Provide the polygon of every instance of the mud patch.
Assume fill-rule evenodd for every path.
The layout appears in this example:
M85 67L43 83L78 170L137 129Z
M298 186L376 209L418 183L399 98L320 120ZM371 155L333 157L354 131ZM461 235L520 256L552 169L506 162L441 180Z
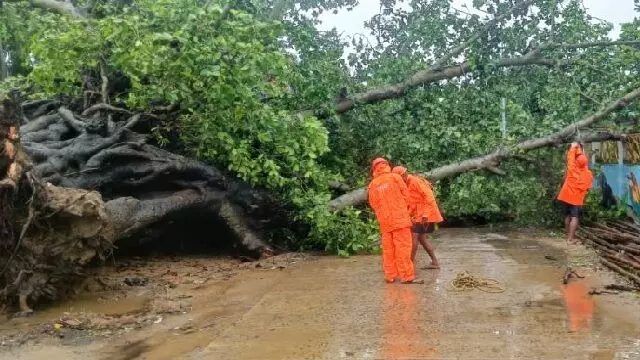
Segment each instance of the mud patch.
M139 340L117 347L113 353L108 355L103 359L122 360L128 360L135 359L139 357L147 351L151 347L143 340Z
M313 255L290 253L256 262L250 262L228 257L171 256L148 259L136 258L123 259L111 265L96 270L83 285L83 293L72 299L37 310L33 318L6 318L0 322L0 359L5 351L13 352L23 348L38 347L51 343L79 349L105 341L156 331L162 329L172 336L183 336L185 350L210 343L210 336L202 337L202 331L216 326L217 322L215 316L202 323L195 323L186 317L192 313L194 305L201 311L205 310L210 315L215 307L215 298L220 297L228 283L240 273L276 273L314 259ZM147 335L147 338L129 340L110 350L108 358L131 358L132 354L151 351L151 347L160 348L164 339ZM146 279L137 283L130 279Z

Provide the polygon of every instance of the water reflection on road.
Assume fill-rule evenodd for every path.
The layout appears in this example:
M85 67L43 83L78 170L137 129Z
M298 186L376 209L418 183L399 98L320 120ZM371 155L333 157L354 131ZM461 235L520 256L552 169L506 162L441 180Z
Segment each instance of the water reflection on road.
M566 285L562 288L563 296L568 316L569 331L574 332L589 330L591 326L594 308L594 303L592 297L588 293L587 285L582 281L578 282L573 282Z
M426 334L421 329L425 325L422 319L419 319L419 313L417 305L417 296L416 285L401 285L387 284L384 291L384 300L381 312L383 315L383 332L381 342L381 347L379 357L383 359L387 359L430 358L437 357L437 350L433 347L429 345L429 339L425 339Z

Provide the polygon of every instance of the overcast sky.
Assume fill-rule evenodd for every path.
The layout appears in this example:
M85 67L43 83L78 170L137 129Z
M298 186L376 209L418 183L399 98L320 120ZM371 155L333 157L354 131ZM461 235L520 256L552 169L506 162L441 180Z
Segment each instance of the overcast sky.
M323 30L329 30L335 27L346 36L350 36L358 33L369 36L369 32L364 27L364 22L368 20L380 10L379 0L360 0L360 5L349 12L345 10L340 12L336 15L330 13L320 16L323 23L320 27ZM616 38L619 33L619 24L633 20L634 17L638 15L634 10L633 0L583 0L584 6L589 9L589 13L594 17L613 23L616 27L612 32L611 36ZM453 0L454 7L463 10L465 9L461 6L466 4L472 10L472 0Z

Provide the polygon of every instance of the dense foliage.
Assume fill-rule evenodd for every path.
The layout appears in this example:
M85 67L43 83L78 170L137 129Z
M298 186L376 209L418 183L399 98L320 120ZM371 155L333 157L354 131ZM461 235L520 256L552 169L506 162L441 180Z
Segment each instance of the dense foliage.
M334 193L328 186L331 181L362 187L368 180L368 162L381 154L418 172L482 154L530 137L546 135L595 111L604 103L637 86L640 52L634 47L551 48L544 55L555 60L572 60L568 66L500 68L490 65L499 59L522 55L538 44L608 41L611 25L592 18L577 0L536 0L531 8L518 11L485 31L483 13L490 19L509 10L515 1L474 0L475 15L454 8L449 0L419 0L407 1L384 0L379 14L366 23L377 42L354 38L351 44L335 31L318 31L318 16L327 11L347 11L358 2L354 0L310 1L239 1L232 8L221 1L179 0L97 1L87 17L78 18L30 7L28 1L5 2L0 11L0 46L9 53L11 73L36 86L31 93L82 95L87 78L127 78L128 86L111 91L109 100L140 111L160 105L178 104L183 111L179 123L158 126L156 134L163 141L163 129L177 128L187 149L195 156L220 164L255 186L267 187L293 206L296 219L309 227L308 238L294 245L320 247L343 255L368 248L376 236L369 212L350 208L334 215L325 206ZM506 218L537 223L551 218L553 197L562 175L562 151L550 149L502 164L506 177L478 171L438 182L438 192L446 218L480 217L491 220ZM400 99L363 106L347 113L320 118L312 116L330 109L339 93L353 94L381 85L400 82L417 70L423 69L477 32L483 34L449 64L465 59L474 64L472 74L413 89ZM640 39L640 21L622 26L621 40ZM600 125L608 127L637 115L631 107ZM500 132L500 99L506 98L507 136ZM346 60L341 56L350 44L353 51Z

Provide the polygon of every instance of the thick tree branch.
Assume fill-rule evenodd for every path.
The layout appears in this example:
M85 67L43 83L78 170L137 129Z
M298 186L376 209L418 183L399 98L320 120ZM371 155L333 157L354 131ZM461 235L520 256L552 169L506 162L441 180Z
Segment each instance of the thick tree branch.
M506 176L507 173L503 170L496 166L490 165L486 165L485 168L486 170L491 172L497 175L502 176Z
M59 13L65 15L69 15L73 17L80 18L85 17L81 10L75 7L71 2L64 0L60 1L54 0L30 0L32 6Z
M415 73L402 82L395 84L383 86L366 92L354 95L352 98L339 102L334 109L336 113L341 114L351 110L361 105L371 104L386 100L402 97L412 88L458 77L465 74L470 73L473 69L469 62L463 62L461 64L434 70L422 70ZM611 46L640 45L640 41L616 41L612 42L594 42L571 44L566 43L548 44L542 45L536 48L524 55L516 57L501 59L487 65L499 68L508 67L529 66L536 65L553 67L567 64L567 61L556 60L543 57L541 53L546 50L557 49L561 48L572 49ZM315 115L323 118L328 114L320 112Z
M111 112L120 113L131 116L132 114L131 112L125 109L108 104L104 103L99 103L91 106L85 110L83 111L82 116L90 116L99 111L107 111Z
M349 185L333 181L330 181L329 184L328 184L331 189L343 192L347 192L347 191L351 190L351 186L350 188Z
M543 45L539 47L540 51L561 48L566 49L580 49L598 47L624 46L636 46L640 45L640 40L635 41L610 41L578 43L574 44L568 43L558 43Z
M338 103L335 109L337 113L341 114L353 109L357 106L363 104L370 104L385 100L397 98L404 96L408 90L414 87L434 83L443 80L451 79L463 75L472 71L472 66L469 62L465 62L458 65L446 67L438 71L422 70L417 72L401 83L385 86L371 90L365 93L357 94L351 99L348 99ZM551 59L542 58L536 53L531 53L519 57L503 59L495 62L492 65L496 67L512 67L530 65L555 66L560 64L559 62Z
M599 132L594 132L582 135L581 141L584 143L602 142L607 141L619 141L627 139L627 134L623 133L612 132L604 131L597 131Z
M502 160L519 154L523 152L561 144L572 141L577 129L584 129L601 120L612 113L627 106L631 102L640 98L640 87L622 97L612 102L597 112L548 136L526 140L510 147L498 149L492 153L445 166L440 167L423 174L426 177L433 181L457 175L466 172L493 167ZM336 211L349 206L365 202L367 198L367 190L363 188L348 193L336 198L329 203L330 209ZM602 132L589 134L581 139L586 142L623 139L625 135Z
M101 93L102 103L107 104L109 104L109 90L108 92L109 82L107 72L107 66L104 58L103 56L100 60L99 64L101 83Z

